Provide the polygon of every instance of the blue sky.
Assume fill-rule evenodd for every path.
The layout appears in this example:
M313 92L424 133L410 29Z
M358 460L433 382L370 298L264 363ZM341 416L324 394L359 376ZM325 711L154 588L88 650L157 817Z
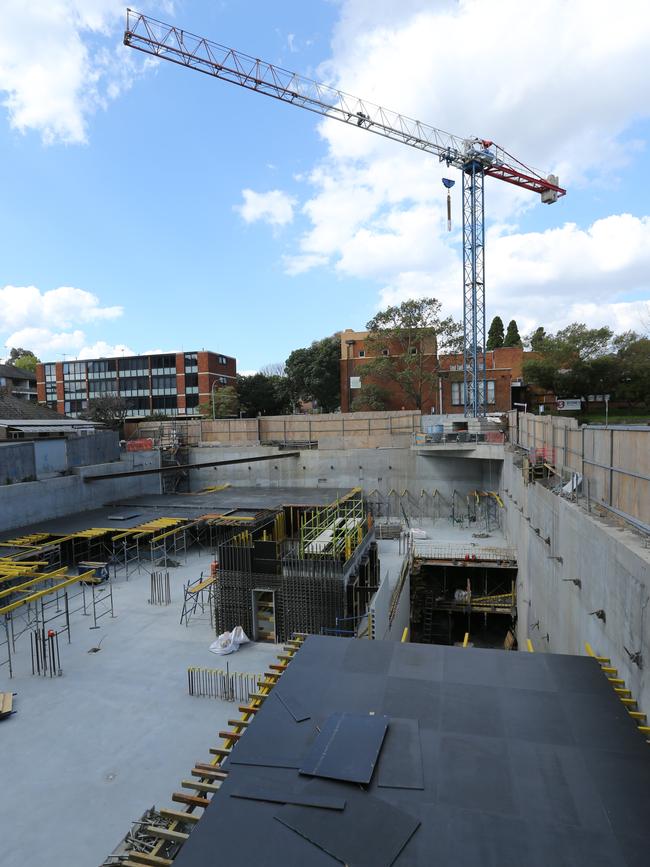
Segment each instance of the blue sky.
M359 328L383 305L417 295L436 295L456 317L461 311L459 184L453 189L454 231L446 233L442 169L428 156L168 63L149 64L144 56L120 45L124 8L113 0L63 0L54 8L45 0L8 0L0 40L0 240L0 344L28 346L45 359L135 351L211 348L237 357L240 371L284 360L291 350L346 327ZM495 180L486 183L488 221L487 276L488 314L518 319L522 333L541 323L551 330L575 320L641 330L650 326L650 221L647 202L649 113L645 82L650 78L650 16L642 3L630 3L613 18L608 4L546 0L532 7L504 0L492 3L368 0L332 2L150 2L141 10L280 65L320 79L460 135L490 136L526 163L559 172L570 193L552 208Z

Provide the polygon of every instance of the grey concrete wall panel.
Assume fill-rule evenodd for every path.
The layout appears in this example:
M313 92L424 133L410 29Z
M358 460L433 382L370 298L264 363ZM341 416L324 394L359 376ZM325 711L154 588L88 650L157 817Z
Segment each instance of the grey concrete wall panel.
M515 465L513 453L506 453L501 484L505 507L504 530L510 543L516 547L519 568L517 600L518 608L517 636L520 647L530 637L536 650L583 655L585 642L590 643L596 653L609 658L642 710L650 709L650 666L642 663L650 660L650 550L639 534L587 511L584 497L579 504L561 497L539 484L525 485L521 467ZM597 610L605 611L605 623L593 614ZM640 653L641 667L630 656Z
M110 479L90 484L83 482L82 473L119 473L130 469L159 467L160 456L158 451L125 454L121 461L80 469L71 475L59 476L26 483L0 486L0 533L15 528L46 521L87 510L96 509L105 504L124 501L134 497L160 493L160 477L156 475Z
M417 497L423 489L430 493L436 490L449 502L454 490L464 493L490 484L496 490L500 473L500 461L468 460L461 456L421 456L407 448L303 450L298 458L260 464L242 464L230 467L208 468L190 472L191 490L226 482L235 485L270 487L325 487L347 491L352 485L358 485L367 493L378 489L385 497L392 490L400 492L406 488ZM277 453L276 449L254 446L242 448L225 447L221 448L205 447L190 449L189 463L230 458L243 458Z
M34 478L36 474L36 469L33 443L29 442L0 443L0 486Z
M94 465L120 460L119 432L110 430L98 430L94 434L86 436L72 437L67 440L68 467L74 467Z
M63 472L68 468L67 460L66 443L66 439L42 439L33 442L35 456L36 476L40 478Z

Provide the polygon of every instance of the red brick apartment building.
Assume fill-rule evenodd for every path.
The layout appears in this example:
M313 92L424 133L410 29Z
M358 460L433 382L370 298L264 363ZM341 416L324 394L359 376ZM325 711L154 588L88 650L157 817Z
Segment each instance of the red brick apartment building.
M366 342L368 332L347 330L341 333L341 354L340 359L341 381L341 412L349 412L355 397L364 382L380 385L388 395L385 410L415 409L413 402L395 381L380 381L374 377L364 377L364 367L371 359ZM488 412L504 412L510 410L514 403L524 403L525 387L522 368L524 360L537 357L535 353L525 352L521 347L503 347L486 353L487 407ZM438 361L440 375L438 381L425 396L422 408L423 413L443 414L464 412L463 360L461 354L439 355ZM425 368L429 370L435 369L435 355L426 355ZM391 349L383 349L382 354L391 355Z
M209 351L166 353L37 364L37 385L38 401L64 414L75 417L88 408L89 401L106 395L117 395L128 403L128 417L147 416L155 413L173 416L197 415L199 405L209 403L214 389L235 384L237 359Z

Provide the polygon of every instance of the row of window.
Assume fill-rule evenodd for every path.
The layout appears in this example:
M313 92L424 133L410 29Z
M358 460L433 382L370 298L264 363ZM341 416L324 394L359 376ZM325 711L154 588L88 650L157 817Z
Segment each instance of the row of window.
M464 405L465 401L465 386L464 382L452 382L451 387L452 405ZM479 400L488 404L495 404L495 381L489 380L486 382L487 388L487 400L484 401L484 383L479 381Z

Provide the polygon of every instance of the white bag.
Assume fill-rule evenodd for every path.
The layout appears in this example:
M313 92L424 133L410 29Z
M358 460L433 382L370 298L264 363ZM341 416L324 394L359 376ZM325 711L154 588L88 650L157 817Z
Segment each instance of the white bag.
M237 626L230 632L224 632L210 645L209 650L218 655L226 655L234 652L238 650L241 644L249 642L249 638L246 635L241 626Z

